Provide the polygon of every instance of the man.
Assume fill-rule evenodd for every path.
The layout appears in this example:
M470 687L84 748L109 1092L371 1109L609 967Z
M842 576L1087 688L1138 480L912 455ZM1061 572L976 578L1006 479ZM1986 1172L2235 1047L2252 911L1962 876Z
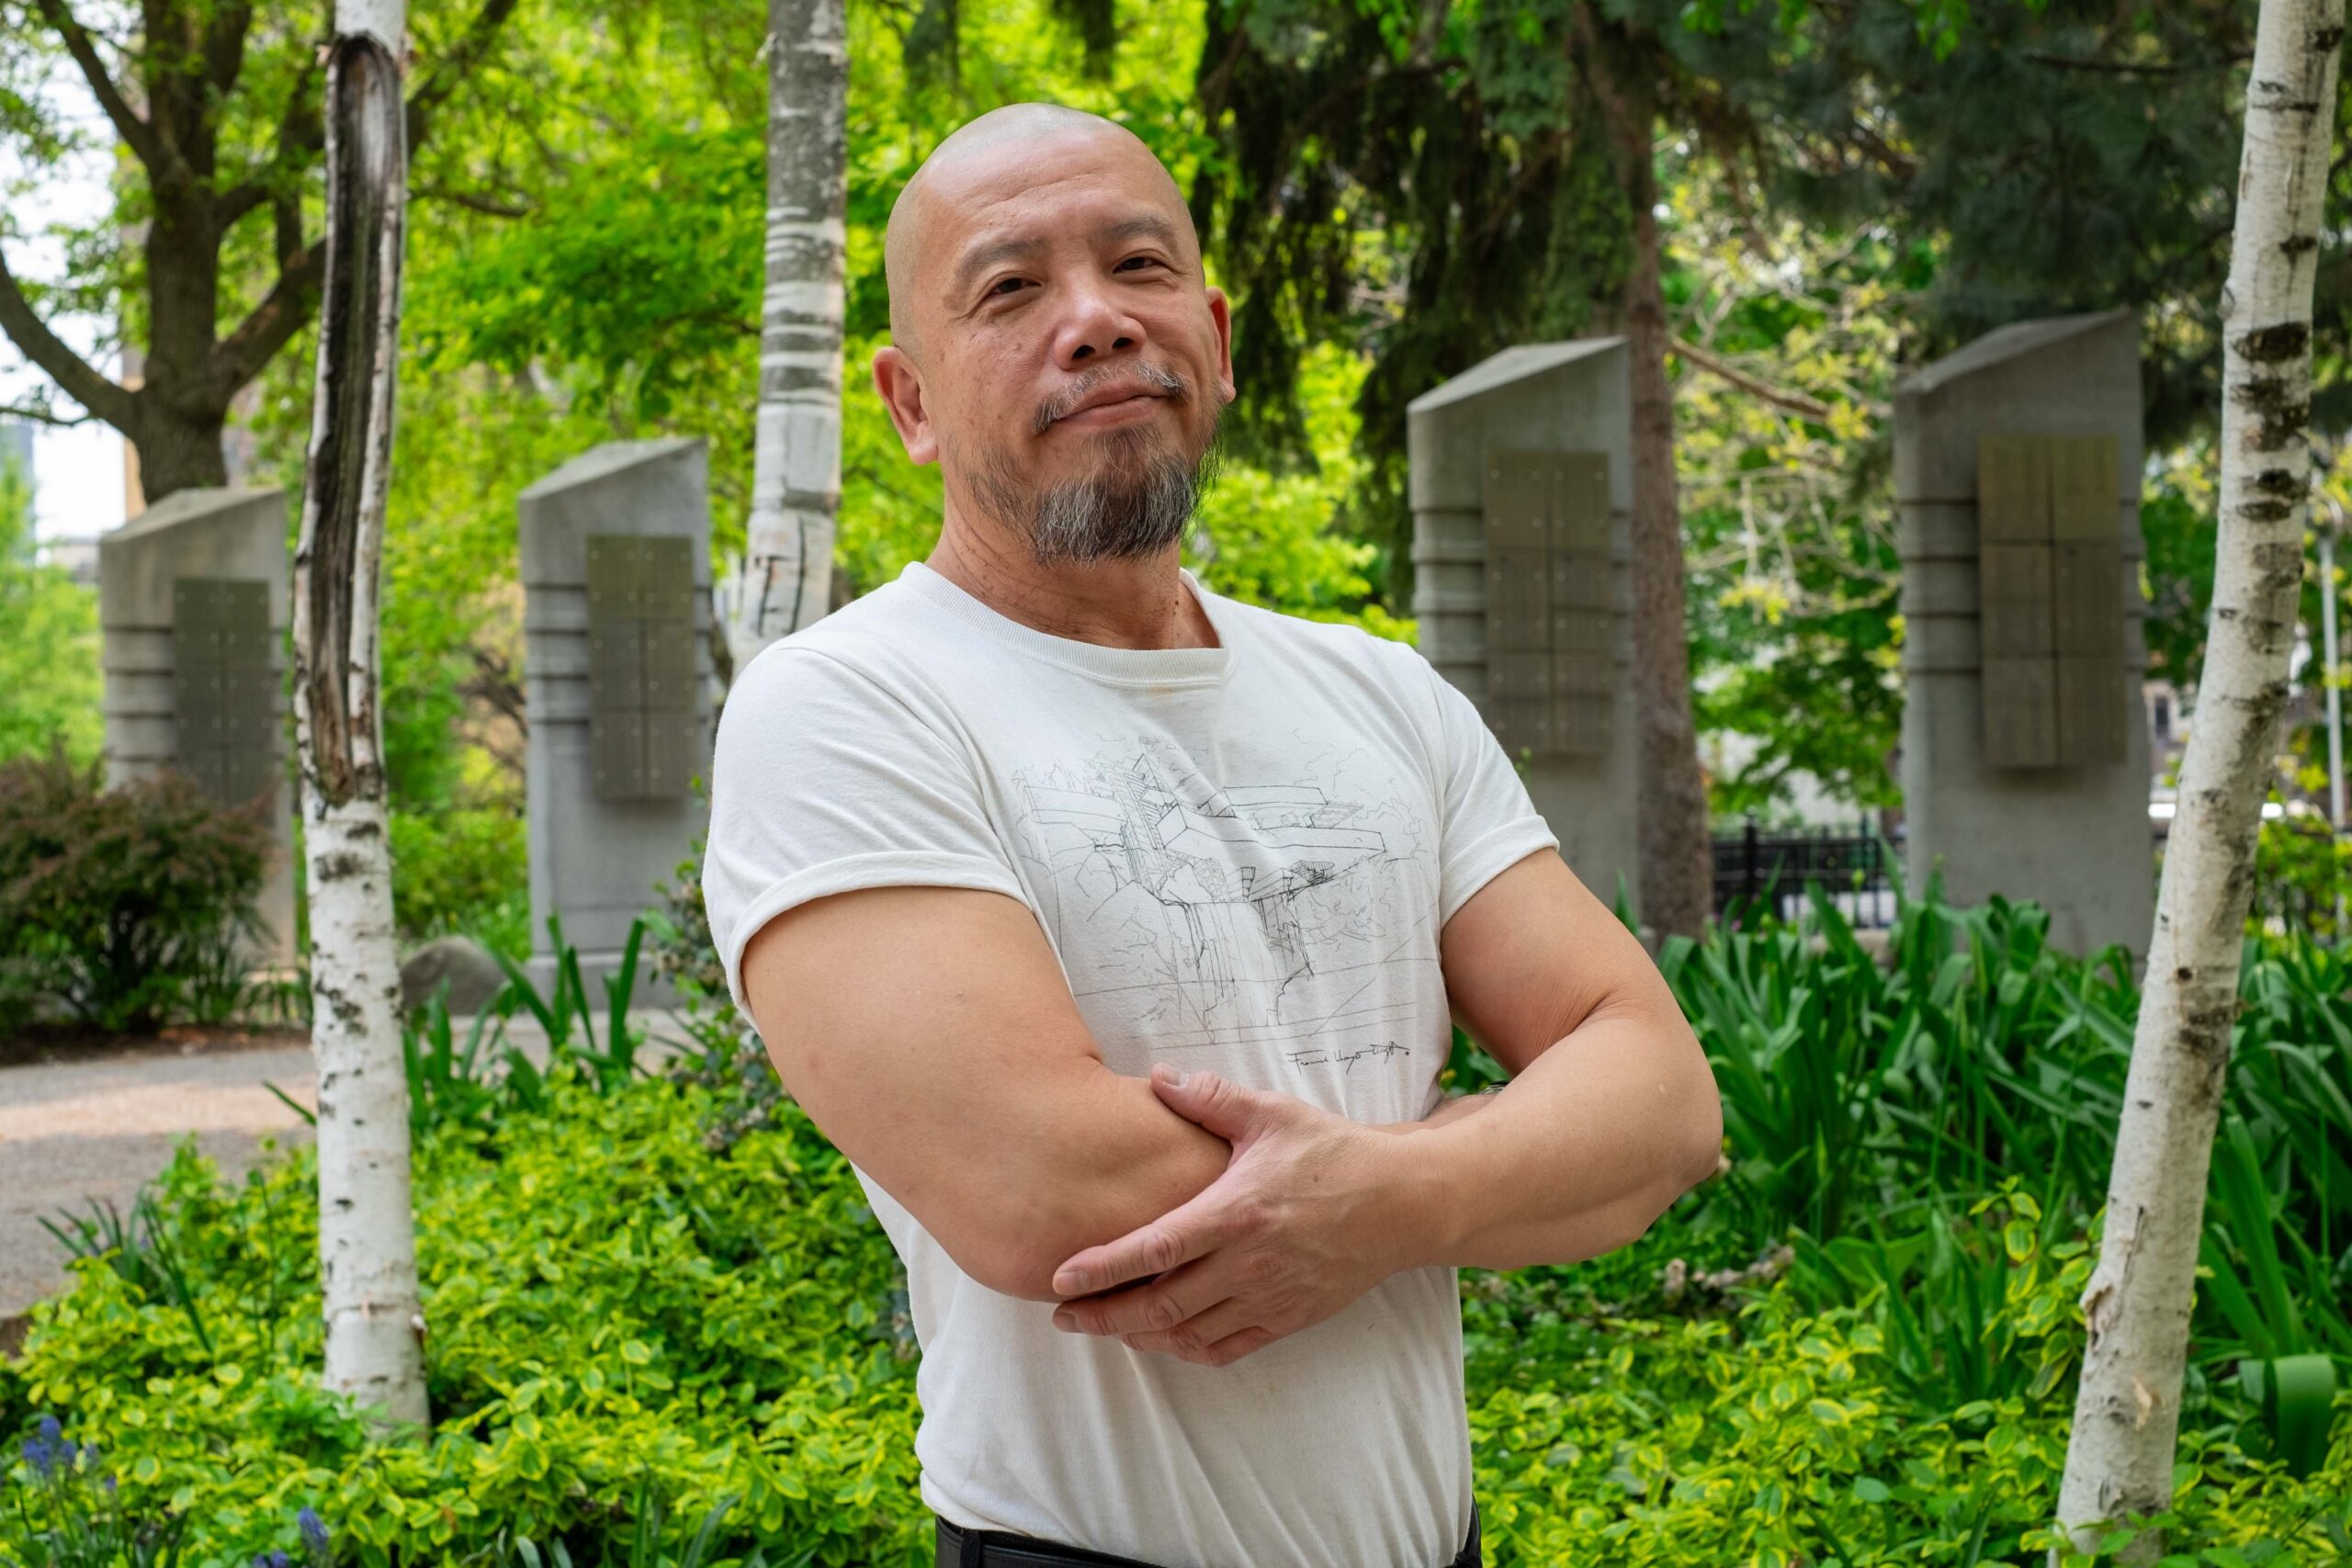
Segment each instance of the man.
M1477 712L1411 648L1208 592L1178 558L1232 384L1227 299L1204 281L1197 240L1171 176L1125 129L1055 105L1020 104L985 114L945 139L898 197L885 243L894 335L873 371L910 459L942 465L945 517L929 558L748 663L729 698L718 740L705 888L716 945L786 1087L850 1159L909 1272L920 1363L922 1495L938 1517L939 1563L1108 1562L1232 1568L1429 1568L1478 1562L1455 1269L1581 1259L1629 1243L1717 1161L1721 1119L1709 1067L1641 945L1580 885ZM1439 1103L1452 1015L1512 1073L1500 1093Z

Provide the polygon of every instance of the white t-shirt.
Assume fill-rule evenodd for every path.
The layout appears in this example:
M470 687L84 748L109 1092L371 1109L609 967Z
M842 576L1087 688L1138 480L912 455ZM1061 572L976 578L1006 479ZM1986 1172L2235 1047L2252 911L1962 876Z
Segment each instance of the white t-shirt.
M740 957L752 933L786 908L828 894L877 886L932 885L999 890L1035 912L1110 1069L1141 1077L1156 1059L1289 1093L1366 1123L1420 1119L1436 1106L1452 1031L1437 943L1440 927L1482 884L1523 856L1558 844L1477 711L1410 646L1240 604L1182 576L1216 630L1216 649L1125 649L1056 637L1004 616L920 562L891 581L760 653L734 682L718 734L703 886L714 940L744 1016ZM1328 1320L1216 1369L1053 1326L1050 1303L1006 1296L971 1280L901 1205L859 1171L873 1208L907 1267L917 1341L921 1495L955 1524L1022 1532L1178 1568L1431 1568L1451 1562L1467 1535L1473 1502L1456 1270L1446 1266L1398 1272Z

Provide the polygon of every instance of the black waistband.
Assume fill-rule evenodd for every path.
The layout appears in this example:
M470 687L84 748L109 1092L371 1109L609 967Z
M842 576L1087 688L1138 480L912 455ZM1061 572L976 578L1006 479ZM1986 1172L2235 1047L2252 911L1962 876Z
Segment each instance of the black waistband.
M935 1514L936 1568L1059 1568L1063 1565L1087 1565L1091 1568L1156 1568L1151 1563L1007 1531L963 1529ZM1473 1517L1468 1536L1460 1552L1443 1568L1484 1568L1478 1513L1474 1499Z

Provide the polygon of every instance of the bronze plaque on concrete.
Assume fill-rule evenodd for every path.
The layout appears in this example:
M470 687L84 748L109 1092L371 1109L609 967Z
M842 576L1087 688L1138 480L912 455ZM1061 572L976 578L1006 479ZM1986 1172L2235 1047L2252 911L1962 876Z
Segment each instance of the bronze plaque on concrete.
M1980 437L1978 478L1979 570L1984 745L1989 766L2020 768L2087 765L2122 761L2129 699L2121 675L2124 604L2116 446L2113 436L2060 436L2003 432Z
M2046 657L2018 659L1988 657L1983 666L1985 741L1989 759L1996 766L2042 767L2053 766L2061 760L2057 741L2053 661Z
M599 535L586 537L591 761L596 796L609 800L673 798L686 792L695 758L694 580L691 541L684 537Z
M267 583L259 580L184 577L174 581L172 626L174 710L177 766L214 799L234 805L246 804L275 784L279 767L277 681L273 664Z
M1537 755L1598 755L1608 744L1614 702L1611 681L1616 644L1606 454L1500 449L1487 456L1484 499L1487 551L1487 720L1508 752Z

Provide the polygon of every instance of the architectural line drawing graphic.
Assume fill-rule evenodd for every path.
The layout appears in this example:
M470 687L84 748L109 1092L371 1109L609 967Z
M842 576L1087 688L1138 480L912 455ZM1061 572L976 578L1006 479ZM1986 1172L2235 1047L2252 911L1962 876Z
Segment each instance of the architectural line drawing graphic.
M1397 793L1383 799L1340 800L1314 779L1222 786L1204 777L1179 746L1148 736L1099 752L1080 766L1015 775L1018 850L1056 901L1059 942L1074 996L1110 1008L1149 1037L1155 1050L1242 1044L1278 1050L1294 1067L1353 1067L1356 1062L1411 1055L1414 986L1382 982L1384 966L1435 962L1426 815Z

